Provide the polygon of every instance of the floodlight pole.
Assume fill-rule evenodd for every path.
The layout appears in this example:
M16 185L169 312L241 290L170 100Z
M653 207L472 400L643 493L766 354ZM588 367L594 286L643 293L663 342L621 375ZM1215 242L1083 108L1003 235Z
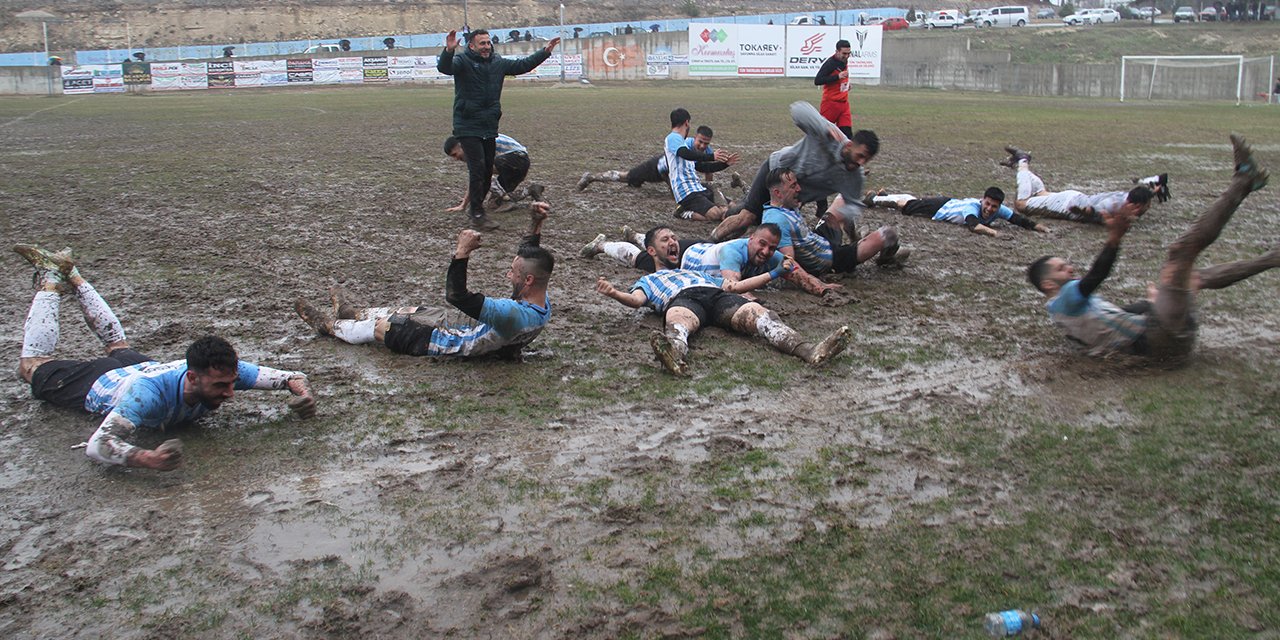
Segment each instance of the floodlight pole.
M463 0L464 8L464 30L469 32L468 7L467 0Z
M41 21L43 34L44 50L44 64L47 70L50 69L49 62L49 53L47 27L47 21ZM53 89L53 75L51 71L47 74L47 95L52 96L54 92ZM61 65L58 69L59 76L61 76Z
M565 6L562 2L559 6L559 35L561 48L560 81L561 85L566 82L566 76L565 53L567 49L567 41L565 40L564 25L564 14Z

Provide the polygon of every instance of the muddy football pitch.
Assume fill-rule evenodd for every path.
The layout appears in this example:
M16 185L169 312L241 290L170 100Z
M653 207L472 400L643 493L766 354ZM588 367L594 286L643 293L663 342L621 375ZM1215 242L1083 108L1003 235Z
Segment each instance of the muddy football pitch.
M310 422L289 416L282 393L245 391L200 425L145 439L183 438L186 464L173 473L102 467L79 448L98 420L42 405L14 375L0 381L0 635L12 638L978 638L983 613L1018 607L1040 613L1046 638L1231 637L1275 632L1280 591L1277 273L1199 296L1200 344L1184 367L1156 368L1126 359L1089 359L1055 330L1023 272L1033 258L1056 253L1086 267L1105 240L1102 228L1049 220L1050 235L1004 226L995 240L953 226L873 209L862 229L893 223L914 253L904 269L858 268L833 307L795 290L765 290L759 297L800 333L817 338L847 324L855 337L847 352L816 370L745 337L707 328L692 341L690 379L672 378L655 361L646 336L661 323L594 293L598 276L628 286L639 273L577 251L597 234L668 223L689 239L709 233L709 224L675 220L665 186L575 185L582 172L627 168L658 152L676 105L715 130L714 145L743 154L739 170L748 180L770 152L799 138L786 110L790 101L819 99L808 81L507 86L501 129L529 147L535 179L555 207L542 240L556 255L550 324L519 362L416 359L316 336L291 310L298 296L322 304L334 283L367 305L444 304L444 274L462 218L443 210L461 199L466 170L441 152L451 122L451 86L0 99L0 242L6 249L0 355L16 368L31 291L30 267L6 247L19 242L74 249L82 272L117 310L133 346L161 360L178 359L191 340L211 332L229 338L246 360L309 373L320 411ZM854 87L854 127L875 129L883 141L867 186L920 195L977 197L992 184L1014 193L1014 173L998 164L1005 143L1028 149L1050 189L1127 190L1133 178L1168 172L1174 199L1154 206L1131 231L1102 294L1118 304L1141 298L1170 241L1225 188L1232 170L1228 133L1245 134L1263 166L1280 169L1279 107L1079 100ZM1201 265L1256 256L1280 242L1280 183L1249 196ZM471 260L469 285L492 296L510 293L504 275L527 218L518 211L493 214L500 225ZM60 355L90 357L100 350L72 300L63 301ZM712 184L734 197L726 174Z

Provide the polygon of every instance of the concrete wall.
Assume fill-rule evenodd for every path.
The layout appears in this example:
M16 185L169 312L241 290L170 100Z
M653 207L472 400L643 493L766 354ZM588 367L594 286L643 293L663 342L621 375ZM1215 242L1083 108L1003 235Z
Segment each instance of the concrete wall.
M50 93L61 94L61 82L58 69L53 67L38 66L28 67L0 67L0 95L45 95Z

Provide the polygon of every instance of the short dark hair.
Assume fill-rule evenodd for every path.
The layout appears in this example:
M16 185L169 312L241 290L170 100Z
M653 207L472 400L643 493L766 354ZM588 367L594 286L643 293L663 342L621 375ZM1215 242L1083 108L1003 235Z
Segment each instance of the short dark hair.
M477 36L484 35L491 35L487 29L477 29L470 32L466 34L466 37L468 44Z
M1152 190L1145 186L1140 185L1133 188L1127 195L1126 200L1131 203L1140 205L1149 203L1153 196Z
M235 350L229 342L220 337L210 335L197 340L190 345L186 352L187 369L202 373L215 369L221 371L236 371L239 360Z
M993 186L986 189L984 193L984 198L990 198L1000 203L1003 203L1006 197L1004 191L997 187Z
M766 177L766 187L771 190L773 188L781 185L785 176L794 172L791 169L783 167L778 167L770 170Z
M451 155L452 150L461 144L457 137L453 136L448 136L444 142L444 153L447 155Z
M527 273L532 274L537 282L546 283L549 279L554 268L555 260L550 251L538 245L524 244L517 251L517 256L523 259Z
M865 146L869 154L873 156L877 154L879 149L880 143L878 136L873 131L867 130L859 130L854 133L852 141L857 144L861 144Z
M652 228L645 234L644 239L645 247L649 247L654 246L654 238L658 232L665 229L674 231L672 228L666 225L659 225Z
M709 138L713 138L713 133L712 129L708 126L704 125L700 125L696 130L695 134L703 135Z
M681 108L673 109L670 114L671 125L673 128L685 124L691 120L691 116L688 110Z
M782 238L782 232L780 227L776 223L766 222L757 226L753 233L763 230L767 231L779 238Z
M1027 277L1032 286L1042 293L1046 293L1041 284L1048 270L1048 261L1053 257L1045 255L1037 259L1030 264L1027 270Z
M848 40L840 39L835 44L835 48L838 49L847 48L851 48L851 44Z

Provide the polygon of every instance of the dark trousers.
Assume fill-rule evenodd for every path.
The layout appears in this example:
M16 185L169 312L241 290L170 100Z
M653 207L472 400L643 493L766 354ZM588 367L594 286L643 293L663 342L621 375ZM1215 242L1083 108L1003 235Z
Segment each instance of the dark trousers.
M496 153L495 148L496 138L483 139L478 137L466 136L457 138L465 155L469 174L468 195L471 217L480 217L484 215L483 203L487 195L493 174Z
M505 154L496 159L493 166L497 173L497 180L502 189L509 193L515 190L526 178L531 165L528 154L517 151Z

